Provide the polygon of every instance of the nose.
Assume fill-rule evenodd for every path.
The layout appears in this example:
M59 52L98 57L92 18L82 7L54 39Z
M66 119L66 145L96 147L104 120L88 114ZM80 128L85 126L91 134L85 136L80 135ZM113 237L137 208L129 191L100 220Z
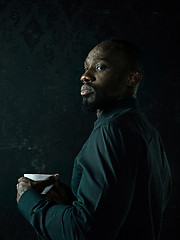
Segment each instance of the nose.
M92 69L88 69L81 77L80 79L82 83L86 83L95 81L96 79L91 70Z

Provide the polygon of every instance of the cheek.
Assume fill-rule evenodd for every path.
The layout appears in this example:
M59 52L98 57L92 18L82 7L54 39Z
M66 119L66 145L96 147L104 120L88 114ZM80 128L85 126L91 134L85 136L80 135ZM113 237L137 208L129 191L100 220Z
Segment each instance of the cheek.
M118 97L123 94L126 89L126 87L124 81L120 81L118 78L118 80L111 83L112 84L108 86L110 87L107 87L106 91L108 96L111 97Z
M111 87L108 85L105 86L102 86L104 87L99 90L101 91L97 91L97 97L103 100L109 99L109 98L112 94L110 93L115 91L109 88Z
M121 80L121 76L120 78L119 74L109 74L105 73L107 74L102 74L96 78L96 83L94 83L94 87L96 91L97 95L97 97L99 97L103 99L109 97L114 96L114 95L119 87ZM121 85L123 85L122 82Z

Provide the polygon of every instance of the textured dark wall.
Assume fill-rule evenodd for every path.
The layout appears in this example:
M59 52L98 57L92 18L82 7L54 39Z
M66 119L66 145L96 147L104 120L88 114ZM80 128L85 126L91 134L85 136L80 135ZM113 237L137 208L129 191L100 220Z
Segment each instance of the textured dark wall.
M179 46L178 35L179 11L176 5L165 4L164 1L141 1L125 0L115 4L95 1L69 0L60 1L54 0L36 0L32 1L24 0L0 0L0 175L1 179L0 184L1 191L0 200L0 240L25 240L36 240L34 232L17 210L16 201L16 180L25 173L53 172L59 172L64 183L70 184L72 167L74 158L91 131L95 118L93 114L88 115L81 112L81 99L79 93L80 83L79 79L83 71L83 61L88 52L99 40L103 40L112 36L128 39L135 42L144 51L147 64L146 74L139 93L140 106L150 120L157 128L163 138L172 171L174 183L173 192L166 214L162 239L173 240L178 239L178 227L180 227L179 198L180 181L179 172L180 168L178 138L179 79L180 75L178 50Z

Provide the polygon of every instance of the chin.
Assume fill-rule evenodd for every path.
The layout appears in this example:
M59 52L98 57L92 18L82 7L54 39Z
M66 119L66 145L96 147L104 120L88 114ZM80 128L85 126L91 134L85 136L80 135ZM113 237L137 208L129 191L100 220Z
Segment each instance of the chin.
M87 98L83 98L82 107L82 111L87 113L87 112L91 113L96 112L99 107L99 103L97 101L89 102Z

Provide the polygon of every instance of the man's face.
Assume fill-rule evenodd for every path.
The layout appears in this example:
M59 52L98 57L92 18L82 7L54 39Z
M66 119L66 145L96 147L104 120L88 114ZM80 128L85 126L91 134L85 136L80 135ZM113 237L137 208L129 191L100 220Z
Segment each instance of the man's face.
M128 73L126 69L127 65L122 53L121 47L114 44L106 43L101 43L91 50L88 55L86 59L84 64L85 72L80 79L83 84L81 88L81 95L83 99L83 110L88 111L94 111L98 109L103 109L110 103L123 97L126 93L126 85L128 77Z

